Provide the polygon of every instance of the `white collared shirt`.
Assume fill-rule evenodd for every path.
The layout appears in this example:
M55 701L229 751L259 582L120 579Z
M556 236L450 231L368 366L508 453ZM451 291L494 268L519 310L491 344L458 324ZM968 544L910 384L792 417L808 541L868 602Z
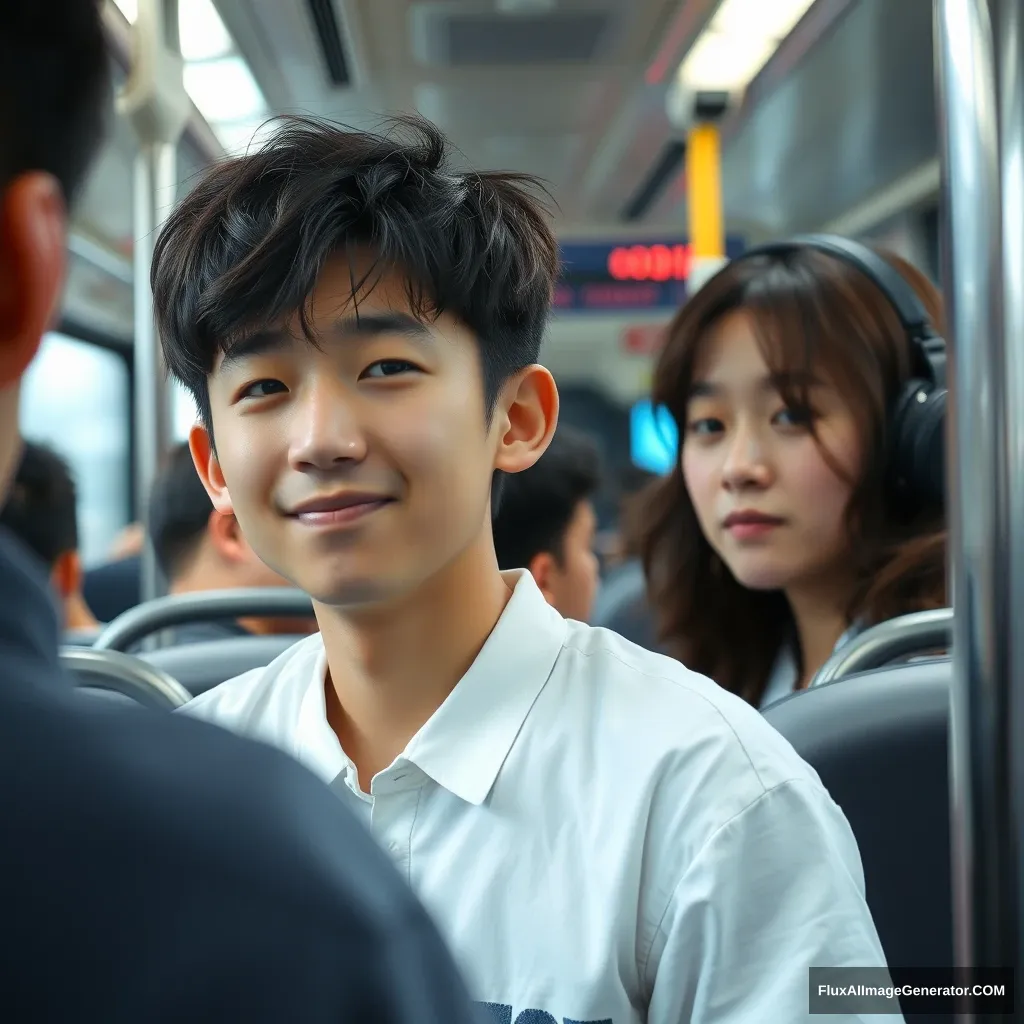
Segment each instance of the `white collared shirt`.
M505 573L514 594L472 667L390 767L373 777L369 794L360 793L356 772L327 723L324 698L326 657L319 634L301 641L266 667L230 680L186 705L187 712L276 745L320 775L363 817L437 921L464 970L471 989L501 1024L600 1022L604 1024L782 1024L808 1020L808 966L881 966L885 960L866 904L861 860L850 827L813 772L754 708L673 660L641 649L608 631L565 620L546 603L529 572ZM864 1024L902 1018L869 1017Z

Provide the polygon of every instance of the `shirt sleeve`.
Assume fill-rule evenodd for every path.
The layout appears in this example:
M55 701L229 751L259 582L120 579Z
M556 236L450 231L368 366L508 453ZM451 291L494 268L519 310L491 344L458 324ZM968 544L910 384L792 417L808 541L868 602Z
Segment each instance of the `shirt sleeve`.
M721 827L695 856L674 890L644 970L651 993L649 1024L787 1024L810 1021L874 1024L899 1024L903 1016L844 1014L809 1016L809 967L885 967L884 954L864 895L863 871L854 836L843 814L820 785L808 780L792 780L770 789Z

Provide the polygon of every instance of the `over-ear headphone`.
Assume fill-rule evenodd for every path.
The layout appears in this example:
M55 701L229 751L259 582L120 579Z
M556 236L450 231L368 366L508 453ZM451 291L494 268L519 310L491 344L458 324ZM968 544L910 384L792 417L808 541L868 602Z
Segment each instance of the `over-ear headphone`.
M870 280L885 297L901 321L911 347L912 377L901 389L889 412L887 426L889 437L886 478L896 501L904 508L942 510L945 498L946 343L936 332L921 301L908 281L890 264L867 246L842 237L823 234L811 234L753 247L737 258L743 260L760 255L778 255L800 249L812 249L844 261Z

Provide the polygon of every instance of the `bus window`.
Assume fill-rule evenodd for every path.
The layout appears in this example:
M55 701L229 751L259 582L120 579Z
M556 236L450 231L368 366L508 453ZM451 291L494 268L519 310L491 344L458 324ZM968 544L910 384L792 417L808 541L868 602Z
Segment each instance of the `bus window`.
M130 418L130 376L127 362L115 352L54 332L46 336L36 359L23 378L20 419L22 434L27 439L49 445L68 461L77 485L80 552L85 565L103 562L108 545L130 517L130 456L128 426Z

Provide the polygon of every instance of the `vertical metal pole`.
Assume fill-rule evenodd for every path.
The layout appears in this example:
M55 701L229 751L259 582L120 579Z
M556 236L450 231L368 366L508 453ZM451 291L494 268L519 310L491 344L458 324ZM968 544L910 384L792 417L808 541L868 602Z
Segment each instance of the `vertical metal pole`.
M1020 18L1009 11L1018 1L934 0L944 205L947 213L943 274L951 324L950 525L954 610L954 682L952 698L950 768L953 839L955 943L958 964L967 967L1019 967L1017 888L1020 787L1014 788L1011 738L1021 690L1020 647L1012 639L1021 612L1024 504L1024 397L1021 336L1011 334L1021 323L1020 222L1012 224L1006 215L1020 212L1020 173L1006 175L1006 157L1013 161L1023 125L1008 126L1007 114L1019 117L1019 99L1006 94L1007 87L1019 90L1019 51L1002 39L998 64L993 43L993 14L1002 28ZM962 1014L962 1022L1002 1019L986 1014Z
M169 394L164 363L155 326L150 274L155 239L166 215L161 198L172 200L176 176L176 145L163 142L145 142L140 144L135 166L134 187L134 369L136 461L135 472L135 505L139 516L145 516L149 495L162 458L169 448L171 435ZM145 601L158 596L167 590L151 544L147 542L141 556L141 599Z
M1020 628L1024 611L1024 12L1020 0L996 0L993 17L998 90L1002 279L1001 307L1003 315L1005 370L1003 377L1006 390L1005 457L1009 567L1011 589L1006 618L1006 641L1011 647L1010 675L1006 680L1008 710L1001 723L1007 757L1005 785L995 812L1004 814L1001 824L1008 874L1007 887L1000 895L1007 919L1007 945L1002 963L1014 967L1018 985L1024 977L1024 892L1021 857L1024 853L1024 647Z
M159 464L170 445L171 429L170 392L155 326L149 278L155 239L173 204L177 179L177 144L189 116L190 104L184 88L178 28L178 0L140 0L134 28L133 68L119 105L134 127L139 144L134 177L134 308L135 502L138 515L144 516L148 498ZM142 554L141 600L157 597L165 588L151 544L147 541Z

